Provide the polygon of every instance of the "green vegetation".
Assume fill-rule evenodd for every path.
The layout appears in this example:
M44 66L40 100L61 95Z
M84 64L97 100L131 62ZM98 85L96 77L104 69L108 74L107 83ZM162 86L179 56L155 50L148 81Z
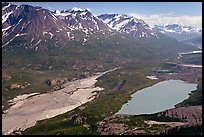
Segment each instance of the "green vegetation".
M98 134L97 129L98 127L96 123L102 120L107 117L108 117L117 112L120 108L129 98L131 94L140 89L153 84L160 81L154 81L146 79L145 76L150 73L146 71L135 71L138 69L132 69L122 68L115 71L107 74L103 76L98 79L97 86L105 87L104 91L99 93L99 96L93 101L83 105L82 106L64 114L55 117L50 119L40 121L36 126L31 128L24 131L23 134L65 134L67 135L72 134L92 134L90 135ZM163 129L169 126L163 125L153 125L150 127L143 121L148 120L153 120L163 122L172 122L174 121L181 122L182 120L176 118L166 117L165 116L157 117L156 114L151 114L149 115L144 115L132 116L127 120L114 119L111 123L123 123L128 125L128 129L132 129L136 126L140 126L145 132L140 134L156 134L162 131ZM70 120L71 116L76 115L88 118L82 123L76 124L74 120ZM121 80L125 80L127 81L123 88L119 91L113 92L114 87L117 86L117 82ZM89 128L83 126L88 124ZM147 67L148 71L150 68ZM201 80L199 86L202 82Z
M183 56L179 59L183 60L181 61L188 64L190 64L202 65L202 54L189 54L185 55L181 55Z
M162 133L161 135L202 135L202 126L194 126L190 127L186 127L178 128L174 128L170 130L166 133Z
M185 106L189 106L202 105L202 80L203 79L199 80L198 85L196 90L191 92L190 95L190 97L182 102L176 105L178 107Z
M39 122L36 126L26 130L23 134L39 134L43 132L43 134L52 134L55 130L61 134L78 134L78 132L82 133L85 130L87 130L87 134L99 134L97 131L97 122L102 120L106 117L110 116L118 111L121 107L129 98L131 94L140 89L154 84L159 81L153 81L145 78L145 73L137 72L134 70L128 70L120 69L113 72L107 74L99 78L97 85L101 87L105 86L105 90L103 92L99 93L99 96L93 101L83 105L81 107L77 108L74 110L66 113L47 120L43 120ZM110 85L110 81L119 81L124 78L127 82L121 90L112 93L112 89L117 85L117 82L112 82ZM87 118L85 122L84 123L80 124L76 124L74 121L70 120L70 117L77 114L78 116L82 116ZM82 128L83 124L89 125L89 128ZM45 131L46 128L46 133ZM52 130L55 129L54 131ZM80 130L75 130L78 129Z
M190 50L194 49L194 47L179 42L161 35L159 39L146 38L142 39L136 39L131 37L127 35L118 34L110 35L111 34L104 35L100 32L95 34L86 42L84 46L82 44L83 40L66 42L66 41L61 42L59 41L56 46L56 41L51 39L44 43L43 42L39 45L39 49L35 51L35 47L31 47L31 45L24 45L25 41L22 36L15 39L8 45L2 49L2 57L3 67L6 68L22 69L23 68L26 70L32 69L33 70L62 70L60 69L68 70L77 69L82 71L87 70L90 72L94 71L105 70L116 67L130 64L134 64L136 65L145 62L161 62L166 59L176 59L178 53L186 50Z
M82 41L73 41L61 43L54 47L55 41L50 40L45 44L40 45L39 49L35 52L35 48L30 49L28 45L23 46L19 43L26 42L20 39L16 39L11 43L2 49L2 53L3 71L6 71L11 77L11 79L7 81L3 81L2 86L3 105L7 108L6 101L20 94L35 92L43 93L44 92L50 92L51 88L45 82L50 78L64 77L69 79L70 81L79 78L86 77L85 73L92 74L95 72L108 70L117 67L121 67L121 69L115 71L107 74L99 78L96 85L105 88L105 90L99 93L98 97L94 100L79 107L71 111L46 120L39 121L35 126L25 130L23 134L28 135L32 134L37 135L44 135L63 134L67 135L74 134L89 134L95 135L99 134L97 130L97 123L105 118L110 116L117 112L128 99L130 99L130 95L139 90L145 87L150 86L160 81L158 80L150 80L146 78L146 75L151 75L154 68L163 68L163 63L167 60L176 59L177 53L189 49L193 48L172 39L169 39L163 35L159 36L162 41L155 39L136 40L128 35L124 40L120 34L118 34L107 37L99 33L91 37L82 47ZM150 128L156 132L161 130L164 126L159 126L157 125L150 127L143 121L149 119L164 121L172 121L172 118L163 117L159 119L152 115L147 115L143 116L134 116L130 118L130 121L124 121L131 127L138 125L142 125L146 134L152 134L147 130ZM10 89L11 85L15 83L25 84L26 82L31 84L30 86L24 89ZM71 118L75 115L82 117L87 118L79 124L76 120ZM119 82L125 80L126 82L119 90L113 90L117 87Z

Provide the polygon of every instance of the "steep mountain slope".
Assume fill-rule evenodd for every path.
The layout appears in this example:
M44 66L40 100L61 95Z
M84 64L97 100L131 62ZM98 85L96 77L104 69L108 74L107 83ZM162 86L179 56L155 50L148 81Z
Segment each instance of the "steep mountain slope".
M131 16L128 16L124 14L121 15L117 14L101 14L103 15L99 15L98 18L102 19L108 26L114 30L116 30L120 32L129 34L130 35L136 37L153 37L151 36L158 38L158 36L155 31L150 28L149 25L144 22L144 21Z
M66 34L69 33L71 29L61 20L59 19L52 13L48 10L40 7L35 7L28 5L21 5L19 6L13 5L9 3L5 6L6 3L2 3L2 36L3 34L2 41L3 47L7 45L12 41L17 39L24 40L24 45L30 45L30 47L36 48L38 44L39 45L42 45L42 43L46 43L47 40L52 39L56 41L57 40L61 40L65 39L68 40L72 37ZM41 46L39 46L39 48L44 48Z
M195 38L186 40L182 41L182 42L191 44L196 46L202 49L202 37L197 37Z

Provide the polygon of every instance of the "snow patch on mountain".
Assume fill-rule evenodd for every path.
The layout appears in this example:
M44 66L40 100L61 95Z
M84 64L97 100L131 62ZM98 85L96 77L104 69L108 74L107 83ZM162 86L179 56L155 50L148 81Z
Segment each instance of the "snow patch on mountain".
M56 16L52 13L49 14L52 16L55 21L57 21L58 20Z
M41 41L40 39L34 46L38 45Z
M1 32L4 32L12 27L10 26L1 30L3 31Z
M124 14L103 14L98 16L98 18L99 18L105 23L112 29L117 31L126 33L131 35L135 37L148 37L153 36L157 38L159 38L154 30L147 24L142 20L140 19L134 18L136 17L126 15Z
M14 37L22 36L26 35L26 33L21 33L23 34L18 34Z
M55 14L56 16L60 16L64 17L72 14L68 12L61 13L58 9L58 12L57 10Z
M82 45L84 45L84 43L88 40L85 38L84 37Z
M12 5L9 3L7 4L9 5L2 7L2 10L4 10Z
M32 38L31 43L33 42L34 38Z
M44 30L43 35L48 34L50 35L50 39L53 39L51 38L55 35L50 32L47 32L45 31Z
M85 11L82 9L77 7L73 7L70 11Z
M67 32L68 38L70 36L70 32Z
M55 10L53 13L65 22L67 23L68 27L72 30L78 30L83 31L86 35L87 37L90 34L92 34L99 31L109 31L111 30L102 20L95 16L90 12L91 11L87 9L83 9L75 7L70 9L64 10Z
M2 16L2 24L7 21L7 20L9 17L13 12L14 11L11 11L7 13Z

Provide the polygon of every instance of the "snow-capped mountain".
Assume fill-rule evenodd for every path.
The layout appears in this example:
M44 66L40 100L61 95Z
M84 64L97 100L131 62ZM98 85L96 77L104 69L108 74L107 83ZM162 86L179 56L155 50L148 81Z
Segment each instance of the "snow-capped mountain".
M10 3L4 2L2 4L2 41L3 47L11 43L19 43L18 46L25 45L21 47L29 47L37 50L43 48L49 45L49 41L56 47L63 44L66 45L66 43L72 40L82 42L82 45L91 41L99 40L99 37L103 37L110 39L114 34L118 38L124 38L128 34L136 38L145 38L152 37L157 39L161 37L161 33L157 32L153 29L146 23L144 21L131 16L115 14L103 14L97 17L92 14L88 9L83 9L75 7L70 9L64 10L60 10L52 11L36 6L36 7L24 4L18 6ZM59 42L62 44L56 44ZM103 40L100 41L103 43Z
M162 33L168 36L176 39L180 41L185 41L191 39L197 38L201 38L202 36L202 28L198 28L191 26L183 26L176 24L170 24L168 25L161 26L155 25L153 28L154 30Z
M2 3L2 58L4 58L4 67L15 66L21 69L40 69L44 70L57 69L68 69L76 68L89 70L103 68L120 64L125 64L133 61L146 60L157 60L163 58L168 58L173 55L177 56L177 52L181 52L185 49L191 49L191 47L174 39L168 37L160 33L155 31L147 24L143 21L136 18L125 15L111 14L107 14L96 17L88 9L74 8L66 10L50 11L50 10L25 4L17 6L10 3Z
M126 15L124 14L121 15L117 14L103 14L98 16L98 18L99 18L105 22L108 26L114 30L121 32L123 32L131 35L135 37L149 37L153 36L158 38L158 37L155 31L146 23L143 20L135 18L136 17Z
M103 31L106 32L112 31L103 21L96 17L87 9L83 9L76 7L66 10L58 10L54 11L54 14L64 21L68 26L74 30L78 29L81 30L87 34L89 33L92 34L95 32Z
M194 33L198 32L196 33L202 32L202 29L201 28L197 28L190 26L181 26L177 24L172 24L168 25L162 26L155 25L154 28L155 29L161 32L162 33L170 33L168 32L173 33Z
M3 46L5 46L15 39L20 38L26 40L25 44L29 45L33 45L33 48L41 43L45 42L50 39L71 39L71 37L66 33L69 33L71 29L67 26L67 24L53 14L53 13L46 9L44 9L40 7L35 7L28 5L19 5L21 6L14 5L10 3L2 3L2 42Z

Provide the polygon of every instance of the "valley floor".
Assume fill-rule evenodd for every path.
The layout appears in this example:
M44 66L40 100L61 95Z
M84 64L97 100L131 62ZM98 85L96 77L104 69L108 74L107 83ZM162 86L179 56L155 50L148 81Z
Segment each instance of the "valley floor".
M11 101L15 104L9 108L3 115L3 134L10 134L14 131L25 131L21 134L42 134L40 133L49 134L79 134L80 132L90 134L145 134L158 134L170 128L184 127L189 125L189 119L187 115L197 116L194 120L199 120L199 125L202 124L202 120L201 116L202 106L188 107L181 110L181 107L170 110L169 114L175 110L178 115L183 117L177 117L177 114L171 115L172 118L187 118L187 121L174 121L174 119L164 121L169 118L165 118L163 122L158 115L156 118L152 119L151 115L141 116L133 116L113 115L129 97L133 93L140 89L166 79L181 79L193 83L197 83L201 79L202 81L202 68L195 68L183 66L176 66L167 68L175 73L155 74L158 79L149 79L145 76L150 75L150 71L143 72L139 73L134 70L130 71L124 70L123 68L108 75L102 76L107 73L116 70L115 69L101 73L96 73L90 77L66 83L64 88L56 91L48 92L48 93L23 96L18 96ZM97 92L104 89L106 91L93 102L92 100L98 95ZM87 105L84 110L76 109L83 104ZM44 126L49 130L44 133ZM91 101L92 102L88 105L84 104ZM187 112L188 110L188 115L183 114ZM190 126L196 125L191 123ZM194 114L194 110L196 110L196 114ZM193 109L189 111L192 107ZM48 119L48 122L45 120Z
M22 131L26 129L35 125L38 120L41 120L53 117L66 112L74 109L81 105L94 99L94 98L97 94L97 93L93 91L100 91L104 89L99 87L94 87L94 85L97 81L96 79L109 72L112 71L117 70L115 69L104 72L100 73L98 73L88 78L86 78L67 83L65 84L65 88L64 88L60 90L48 93L40 94L20 95L13 99L13 101L14 105L12 106L7 110L5 112L2 117L3 121L2 123L3 129L3 134L9 134L13 132L14 131Z

